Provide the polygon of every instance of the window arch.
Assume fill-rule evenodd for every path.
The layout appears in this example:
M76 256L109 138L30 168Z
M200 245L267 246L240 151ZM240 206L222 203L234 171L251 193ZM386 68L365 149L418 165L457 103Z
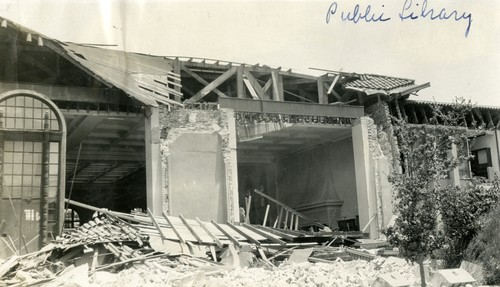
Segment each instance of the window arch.
M6 224L5 233L13 239L13 244L6 249L0 250L0 254L15 251L30 252L38 249L48 242L49 238L59 234L64 220L62 209L64 197L65 175L65 152L66 129L64 117L55 104L43 95L32 91L18 90L0 94L0 219L5 220Z

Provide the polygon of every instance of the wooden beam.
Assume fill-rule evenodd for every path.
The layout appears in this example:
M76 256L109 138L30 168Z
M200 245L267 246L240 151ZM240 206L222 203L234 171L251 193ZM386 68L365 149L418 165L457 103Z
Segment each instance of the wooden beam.
M182 244L186 244L186 242L183 237L182 237L177 229L173 224L166 214L163 211L162 214L163 217L170 226L171 228L174 232L178 238L179 240ZM154 217L152 213L151 213L149 209L148 208L148 212L153 219Z
M167 239L160 226L154 216L149 208L148 207L147 212L148 214L154 226L155 226L159 233L161 237L162 241Z
M79 145L104 119L103 117L86 116L76 128L68 135L67 140L67 151L71 151L74 147Z
M198 217L195 217L195 219L202 229L212 238L219 248L221 248L223 245L220 241L205 225Z
M268 232L285 239L291 241L292 241L299 236L293 236L287 233L269 227L259 226L254 226L255 228L260 229L266 232Z
M243 246L238 242L238 240L232 236L217 223L213 220L211 220L211 223L223 234L236 246L240 248Z
M107 146L102 149L106 151L108 150L112 148L112 147L128 137L128 136L140 127L141 127L144 125L144 121L142 119L137 122L131 125L127 130L127 131L121 133L119 137L114 140Z
M286 93L289 94L295 97L303 100L309 102L313 103L315 102L311 100L301 96L289 91L283 90L285 94Z
M267 99L267 97L263 91L263 89L256 78L247 70L249 69L244 69L244 76L246 76L250 83L260 99Z
M99 173L89 180L88 179L87 183L91 183L96 181L98 179L104 176L108 173L115 169L116 168L123 164L122 162L116 162L112 164L104 170Z
M235 74L237 68L233 67L232 67L216 79L206 86L191 98L185 101L186 102L196 102L200 100L228 79Z
M231 223L229 222L226 223L226 224L235 231L241 235L245 238L250 242L258 246L260 246L260 242L258 240L247 234L237 227Z
M272 85L272 78L270 78L265 84L262 89L263 89L264 94L265 92L266 99L270 99L269 94L268 96L268 91L269 89Z
M342 101L342 97L334 90L332 90L331 93L335 98L337 98L338 101ZM325 83L324 82L324 87L327 89L330 87Z
M209 85L209 82L204 79L200 76L195 73L185 66L186 65L181 64L180 69L188 74L196 80L206 86ZM213 90L218 96L223 97L227 97L227 95L215 88Z
M317 82L318 99L318 103L321 104L327 104L328 102L328 98L326 97L325 90L323 85L323 81L324 81L322 77L318 77Z
M252 97L252 98L256 100L261 99L248 79L244 77L243 80L243 81L246 86Z
M135 100L128 97L120 91L115 89L104 89L80 87L71 87L50 85L46 85L23 83L9 83L0 81L0 93L17 89L22 90L31 90L45 95L54 101L81 102L89 103L116 104L126 104L131 103Z
M341 77L341 74L337 74L332 82L332 83L329 88L327 92L327 94L333 93L332 92L336 84Z
M276 101L284 101L284 100L283 79L281 74L280 74L279 70L274 70L271 72L273 91L273 100Z
M180 214L179 213L179 218L186 227L196 239L199 244L203 243L200 237L189 224L184 217Z
M286 242L270 235L267 233L261 230L260 230L253 226L249 224L243 223L243 226L248 229L257 234L264 237L268 240L281 245L286 245Z
M238 66L237 69L236 85L237 93L237 97L240 98L245 98L245 94L243 78L244 70L244 66Z

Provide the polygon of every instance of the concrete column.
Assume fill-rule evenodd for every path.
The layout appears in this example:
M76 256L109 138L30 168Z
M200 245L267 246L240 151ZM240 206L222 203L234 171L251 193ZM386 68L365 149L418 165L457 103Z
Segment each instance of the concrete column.
M369 118L362 117L357 125L352 127L352 136L354 159L358 209L359 215L359 227L362 232L369 232L371 238L378 238L379 234L377 216L378 212L377 205L377 196L374 181L374 164L370 154L369 133Z
M227 110L226 112L227 114L229 138L229 158L226 162L226 190L228 205L228 221L233 222L240 222L239 213L239 205L238 182L237 159L237 141L236 136L237 134L235 118L234 114L234 110Z
M161 215L163 208L162 185L162 170L161 161L160 138L159 108L155 107L146 107L145 128L145 148L146 176L147 198L147 208L151 210L154 215Z

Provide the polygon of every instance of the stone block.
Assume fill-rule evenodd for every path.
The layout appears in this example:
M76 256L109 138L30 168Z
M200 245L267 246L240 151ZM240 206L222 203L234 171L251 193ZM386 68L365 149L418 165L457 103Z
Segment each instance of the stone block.
M403 287L410 286L411 282L408 281L403 275L398 272L391 272L393 273L389 273L381 275L371 284L371 287Z
M443 287L448 287L465 286L468 284L473 286L477 286L476 280L466 271L462 269L444 269L442 270L438 270L434 275L431 280L432 286Z

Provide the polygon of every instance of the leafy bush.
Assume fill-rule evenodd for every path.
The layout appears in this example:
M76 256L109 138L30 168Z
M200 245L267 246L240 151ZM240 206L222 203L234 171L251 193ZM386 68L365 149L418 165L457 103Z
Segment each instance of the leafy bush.
M480 263L483 267L483 274L487 285L488 284L500 284L500 225L498 222L498 218L500 218L500 204L498 204L487 214L481 219L481 228L470 243L466 251L465 259L469 261Z
M463 259L467 247L480 228L481 224L480 218L489 212L494 205L500 200L500 182L497 178L489 187L474 181L467 186L455 187L448 186L437 192L441 217L443 224L443 229L445 237L445 243L441 251L444 260L445 260L447 267L452 268L458 267Z

